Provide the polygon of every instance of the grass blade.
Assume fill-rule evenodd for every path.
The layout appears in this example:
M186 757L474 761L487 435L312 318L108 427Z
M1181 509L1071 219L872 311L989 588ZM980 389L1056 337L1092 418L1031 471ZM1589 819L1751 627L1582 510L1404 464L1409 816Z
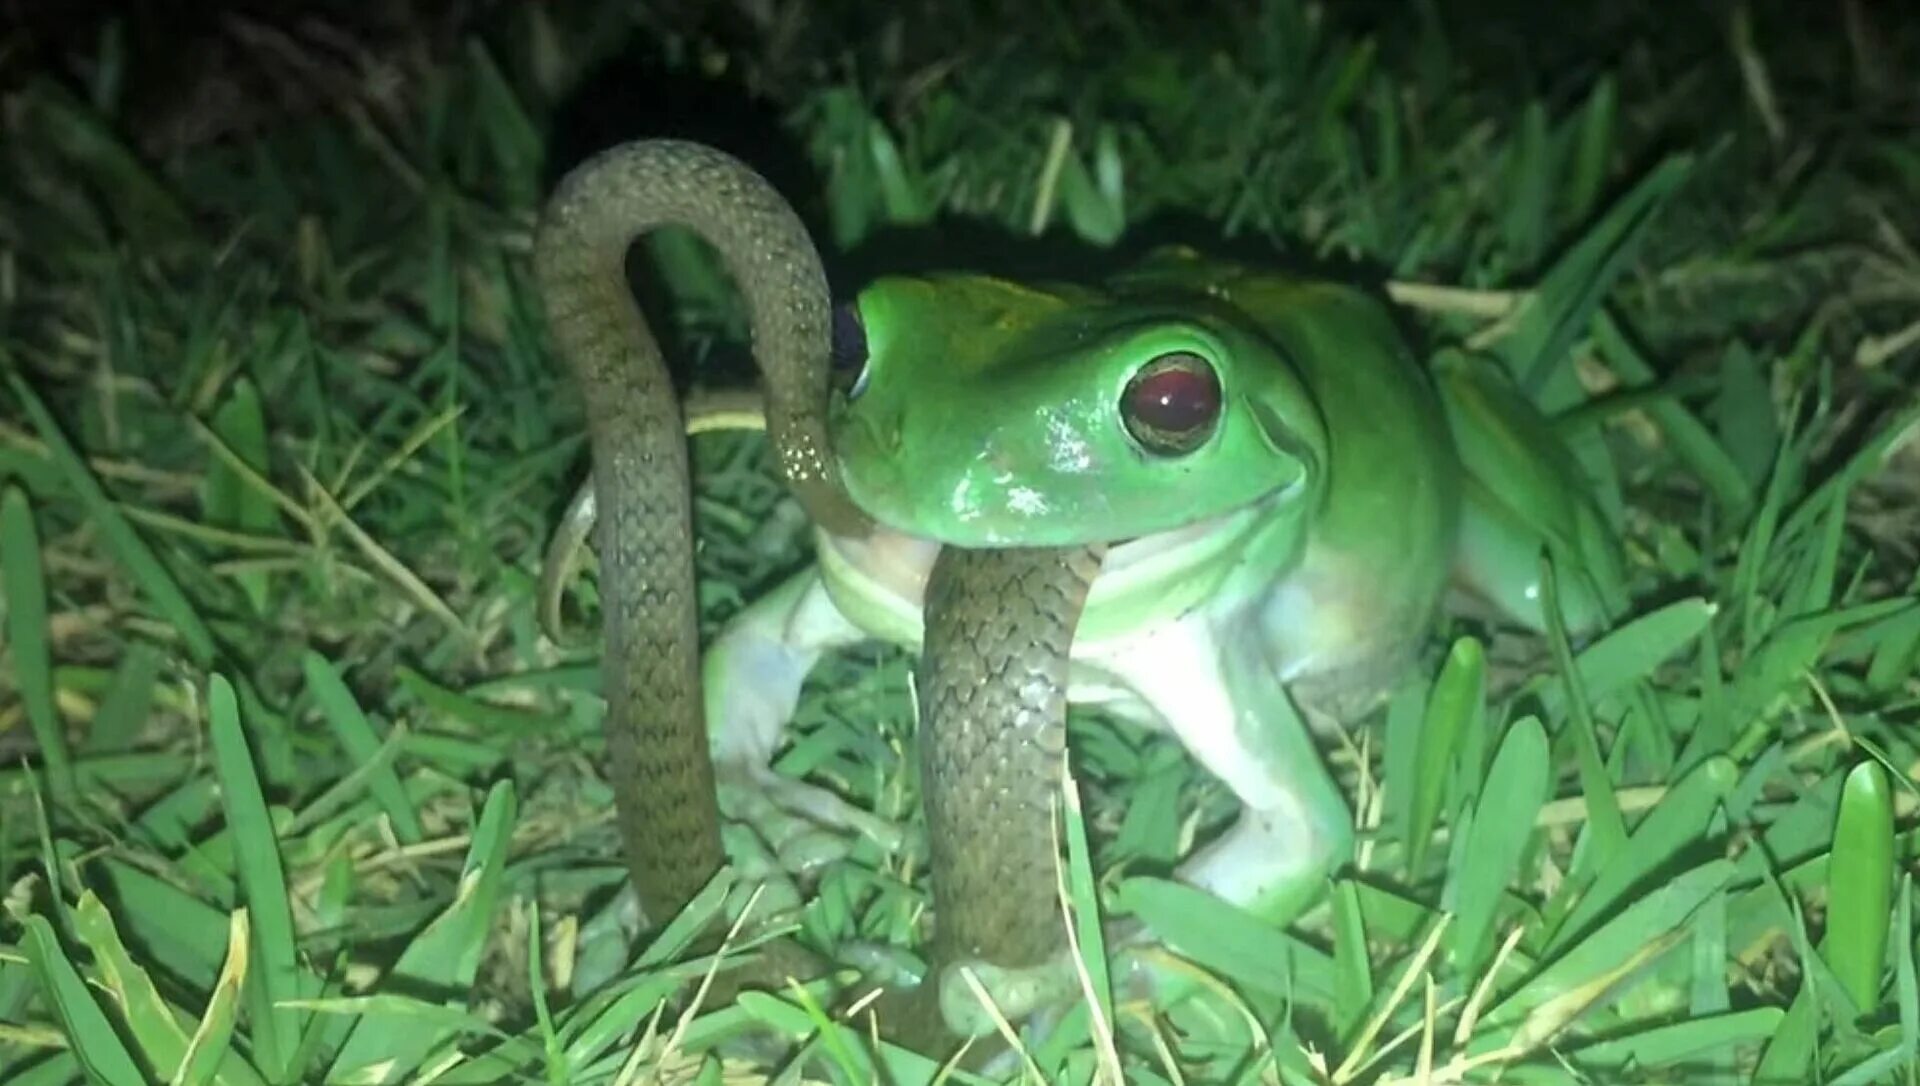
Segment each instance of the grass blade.
M1581 687L1590 701L1604 699L1640 680L1652 678L1656 669L1701 634L1717 611L1716 605L1696 597L1673 602L1616 628L1582 650L1574 660ZM1567 686L1543 680L1536 690L1544 712L1553 717L1568 711Z
M227 1083L237 1081L224 1073L216 1080L215 1075L238 1057L229 1056L231 1040L237 1021L247 968L251 933L247 912L238 910L231 916L226 960L200 1023L190 1041L188 1050L170 1086L203 1086L210 1082Z
M441 993L442 1003L419 1000L419 1010L436 1007L428 1029L419 1013L364 1013L331 1063L332 1076L351 1075L364 1082L395 1083L409 1074L428 1054L454 1037L455 1023L465 1020L465 994L475 978L495 917L517 805L511 784L503 781L492 789L479 817L454 901L402 950L390 976L406 981L408 990ZM442 1010L455 1018L440 1018Z
M29 916L24 919L28 959L40 979L42 990L62 1025L74 1053L91 1082L100 1086L147 1086L143 1073L79 974L62 949L51 925L41 916Z
M1662 162L1620 199L1588 234L1569 249L1542 281L1531 304L1517 322L1513 334L1496 348L1529 393L1538 396L1563 360L1577 335L1587 326L1607 292L1636 255L1657 213L1689 177L1694 164L1690 155L1674 155ZM1546 402L1548 409L1557 409L1565 404Z
M156 689L165 664L165 657L152 645L142 640L130 644L90 723L84 749L93 753L110 753L128 749L147 722L153 706Z
M202 502L206 523L258 536L268 535L276 527L279 518L275 504L253 487L223 460L216 458L210 463L202 488ZM236 456L259 477L267 476L269 452L265 416L257 389L245 376L236 379L225 402L217 409L209 426ZM237 574L237 581L258 615L269 613L269 575L263 570L246 570Z
M1843 788L1828 874L1829 909L1824 944L1825 958L1858 1012L1865 1013L1877 1008L1884 967L1894 870L1892 793L1887 774L1878 761L1867 758L1849 772Z
M1367 932L1356 886L1352 879L1344 879L1335 884L1333 896L1335 992L1334 1003L1335 1025L1341 1037L1351 1039L1362 1024L1374 997L1372 962L1367 947Z
M1485 726L1485 657L1479 642L1470 636L1455 640L1430 697L1420 735L1410 803L1406 869L1410 878L1418 878L1449 782L1453 777L1462 737Z
M309 690L352 764L369 765L379 758L383 742L332 665L317 653L308 650L301 659ZM418 813L408 798L399 778L389 763L374 770L368 782L369 790L391 821L396 838L403 843L417 843L426 837Z
M260 788L232 687L223 675L213 675L208 690L209 735L226 823L234 841L235 865L242 894L253 922L254 946L248 988L249 1026L256 1061L270 1082L293 1082L301 1072L290 1061L307 1018L304 1012L280 1005L309 996L314 985L299 964L289 898L273 822Z
M46 590L38 533L29 499L18 486L8 486L0 495L0 601L5 603L7 642L21 702L44 763L49 788L57 806L70 806L78 794L72 758L55 704Z
M1726 886L1735 876L1735 866L1726 860L1714 860L1681 874L1617 913L1588 937L1547 963L1532 977L1487 1013L1484 1021L1491 1025L1515 1023L1538 1007L1608 972L1619 963L1632 959L1640 950L1676 932L1708 897Z
M194 662L202 667L212 664L216 646L209 628L157 556L134 529L62 432L43 402L9 365L5 379L22 404L42 441L46 444L69 489L79 498L92 528L164 620L178 632Z
M1556 571L1550 559L1543 553L1540 560L1542 594L1551 650L1564 688L1570 719L1566 726L1571 732L1582 790L1588 806L1587 835L1581 855L1585 871L1605 867L1626 843L1625 823L1600 749L1591 707L1583 686L1583 678L1575 666L1557 598Z
M141 1048L146 1063L175 1081L186 1072L196 1038L185 1029L182 1016L160 995L147 972L131 958L115 927L113 920L99 899L90 892L83 895L74 911L76 933L94 954L104 987L111 993L131 1036ZM225 1086L265 1086L258 1074L235 1054L227 1050L224 1040L216 1047L202 1048L195 1061L211 1061L204 1074L216 1077Z
M1455 920L1449 933L1449 953L1455 969L1464 977L1476 974L1490 948L1498 908L1532 838L1540 809L1547 799L1551 778L1551 760L1546 735L1538 720L1530 716L1513 723L1500 744L1462 847L1456 851L1457 863L1447 890Z
M1562 192L1570 217L1577 221L1587 219L1609 178L1609 163L1614 151L1614 129L1618 98L1616 80L1609 73L1597 80L1578 119L1573 160Z
M1630 891L1649 882L1663 866L1676 859L1701 840L1721 802L1738 781L1738 768L1731 759L1716 757L1707 760L1683 778L1638 825L1619 859L1604 867L1550 941L1546 953L1556 953L1602 917L1619 910Z
M1165 879L1140 877L1123 880L1116 893L1116 908L1145 922L1171 949L1221 976L1261 990L1313 1000L1328 1000L1336 990L1332 962L1329 957L1207 892Z

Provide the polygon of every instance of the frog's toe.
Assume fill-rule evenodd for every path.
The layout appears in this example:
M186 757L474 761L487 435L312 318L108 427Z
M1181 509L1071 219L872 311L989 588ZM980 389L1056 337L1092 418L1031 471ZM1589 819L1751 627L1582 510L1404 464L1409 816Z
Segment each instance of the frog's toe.
M777 915L798 909L806 899L792 870L752 827L723 824L722 831L724 847L738 879L728 898L726 908L728 917L736 917L757 892L759 898L754 901L755 916Z
M1038 1022L1076 997L1080 990L1080 977L1071 953L1063 951L1041 964L1021 967L1005 967L977 959L954 962L941 972L939 993L941 1014L949 1029L960 1036L980 1036L996 1032L996 1015L1010 1022L1033 1020ZM966 980L969 972L978 987Z
M771 850L777 864L786 871L803 876L850 854L861 837L893 852L904 846L904 831L896 825L856 807L826 789L783 776L771 770L727 767L720 773L719 802L727 818L751 827Z
M761 867L803 876L849 853L854 845L844 831L837 833L813 819L798 816L756 780L723 778L719 789L720 805L727 822L740 828L729 848L729 856L745 857L735 861L746 871L758 874Z
M1294 810L1244 810L1233 828L1189 858L1180 868L1181 880L1256 913L1275 927L1291 924L1324 892L1329 877L1350 848L1351 830L1347 824L1330 817L1317 826Z
M878 989L884 991L916 989L923 983L927 970L924 960L907 948L884 942L853 939L837 948L836 957L839 964L853 968L860 973L865 990Z
M905 843L904 830L897 824L856 806L827 789L770 772L764 783L774 802L789 812L830 829L853 832L877 845L889 853L899 851Z

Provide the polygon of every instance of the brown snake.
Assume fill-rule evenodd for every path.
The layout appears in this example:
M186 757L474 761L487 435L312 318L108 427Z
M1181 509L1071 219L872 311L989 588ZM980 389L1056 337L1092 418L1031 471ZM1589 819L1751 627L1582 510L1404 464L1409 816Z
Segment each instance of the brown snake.
M559 185L538 227L534 265L558 350L585 399L591 442L602 599L609 768L625 855L648 925L670 920L724 864L715 776L704 717L685 416L664 359L631 294L624 263L635 238L665 225L690 228L714 246L748 304L754 356L765 381L767 430L781 474L820 529L842 535L865 534L871 523L842 490L828 439L830 302L820 260L798 217L773 188L744 164L712 148L676 141L645 141L616 147L579 166ZM928 816L937 925L934 979L946 963L973 958L1013 967L1038 963L1060 943L1051 809L1064 755L1067 651L1102 548L943 552L929 585L921 672L923 794ZM938 1043L937 1034L910 1029L919 1045Z

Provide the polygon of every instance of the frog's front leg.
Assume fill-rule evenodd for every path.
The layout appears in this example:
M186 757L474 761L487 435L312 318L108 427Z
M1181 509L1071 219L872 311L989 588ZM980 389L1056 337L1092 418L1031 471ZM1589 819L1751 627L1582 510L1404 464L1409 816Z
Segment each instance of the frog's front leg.
M1121 672L1197 760L1228 787L1243 804L1243 812L1230 830L1186 860L1178 871L1180 879L1282 926L1297 918L1325 888L1328 875L1351 854L1353 833L1348 803L1326 769L1312 735L1265 652L1265 643L1252 621L1233 620L1217 625L1202 618L1192 618L1146 635L1125 648Z
M827 789L779 774L771 763L795 711L807 675L824 652L864 640L867 635L841 613L825 589L817 569L811 567L788 580L737 615L707 651L703 663L704 694L723 812L753 829L773 849L780 867L797 875L845 854L850 846L844 835L857 832L890 850L900 848L903 833L897 825L857 807Z
M1179 622L1145 631L1102 653L1098 665L1123 681L1197 761L1233 792L1244 807L1234 826L1187 858L1176 871L1177 878L1282 927L1299 918L1325 891L1330 875L1352 855L1353 831L1348 803L1325 767L1313 736L1268 655L1269 646L1256 621L1244 612L1231 616L1191 615ZM1116 979L1138 998L1152 992L1163 1005L1179 1001L1195 987L1189 972L1158 970L1126 951L1143 945L1147 932L1128 924L1113 947L1123 956Z

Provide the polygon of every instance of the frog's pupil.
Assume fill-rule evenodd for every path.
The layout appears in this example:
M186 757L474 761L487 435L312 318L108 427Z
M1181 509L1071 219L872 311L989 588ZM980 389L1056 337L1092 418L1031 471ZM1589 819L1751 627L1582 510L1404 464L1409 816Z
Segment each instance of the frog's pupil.
M1211 432L1221 410L1221 391L1217 376L1205 359L1191 353L1179 352L1159 356L1140 371L1130 383L1125 393L1124 416L1129 430L1148 450L1165 453L1182 453L1198 447Z
M1218 407L1218 389L1207 376L1184 370L1168 370L1148 378L1137 385L1134 396L1134 412L1141 420L1160 429L1175 431L1189 430L1210 420Z

